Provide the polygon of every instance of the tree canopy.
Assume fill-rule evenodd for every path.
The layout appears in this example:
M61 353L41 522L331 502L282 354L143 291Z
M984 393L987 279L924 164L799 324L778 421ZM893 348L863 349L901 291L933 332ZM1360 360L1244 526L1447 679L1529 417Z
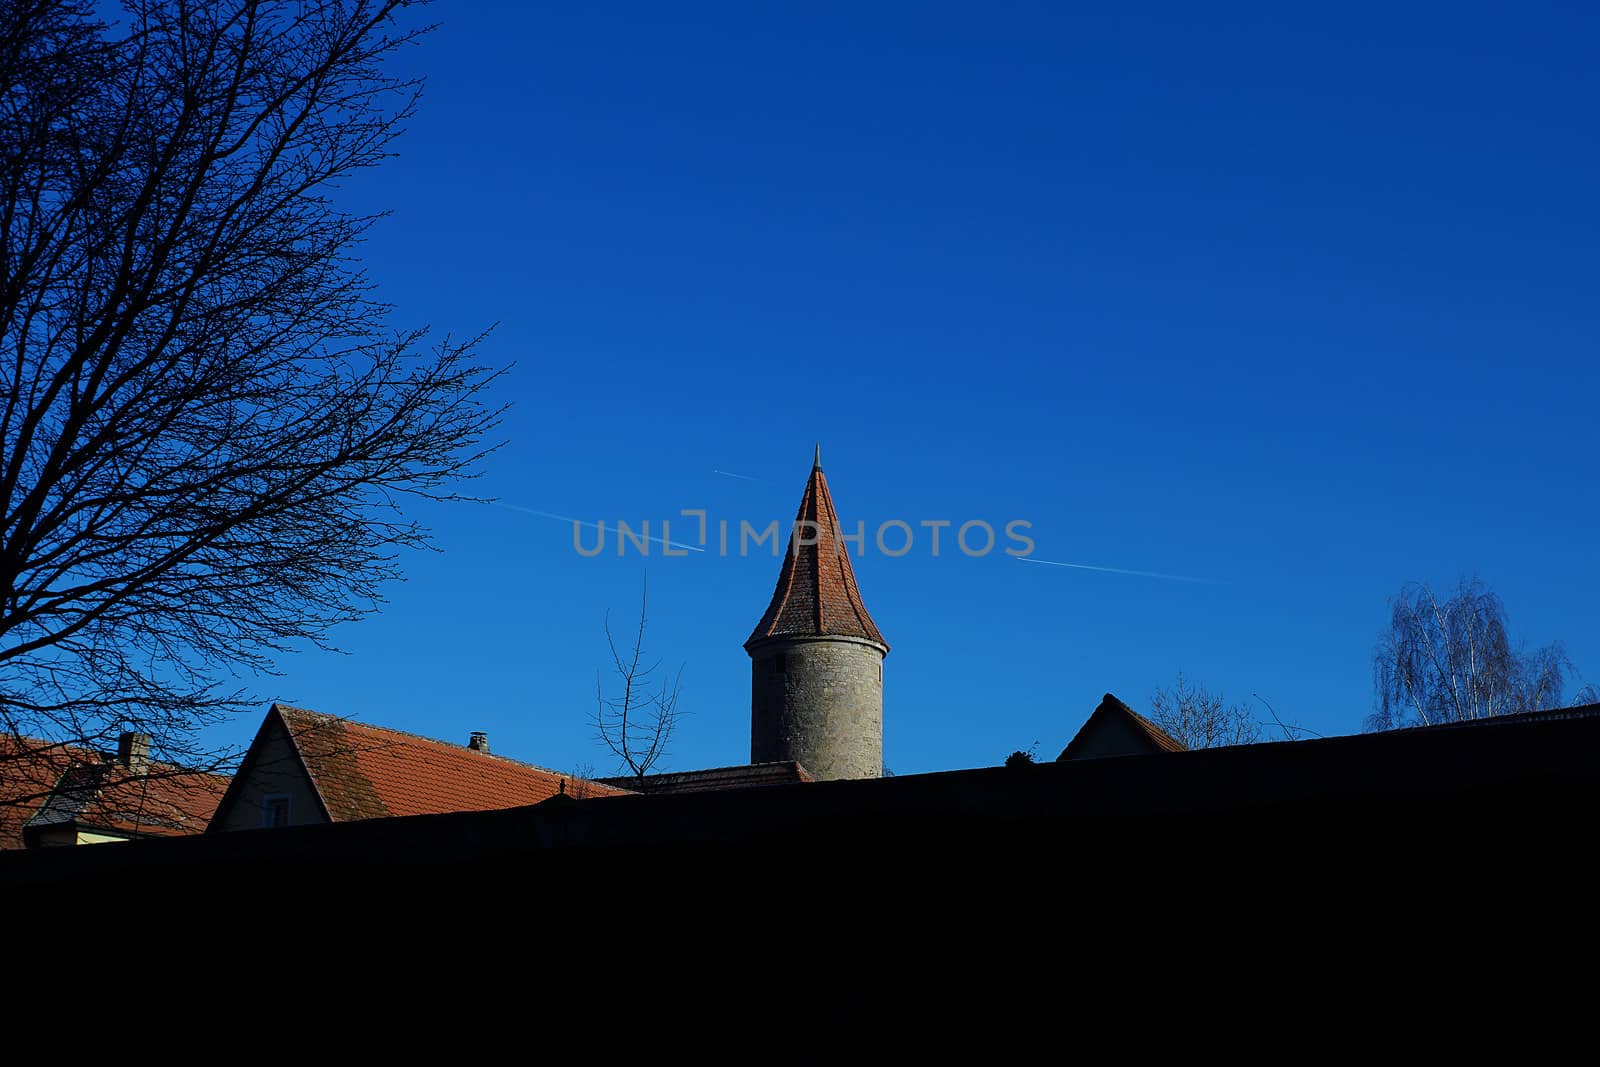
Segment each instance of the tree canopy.
M494 373L475 362L476 340L427 342L422 331L393 329L354 253L379 213L353 213L333 198L337 182L382 161L417 100L418 84L386 73L387 60L419 35L400 0L130 2L115 25L98 20L93 5L62 0L0 0L0 572L0 728L10 734L98 744L123 729L147 733L168 760L193 756L198 729L249 699L238 680L298 644L327 645L331 628L377 609L383 584L398 575L398 550L428 544L428 533L402 507L409 499L454 497L485 451L500 413L484 396Z

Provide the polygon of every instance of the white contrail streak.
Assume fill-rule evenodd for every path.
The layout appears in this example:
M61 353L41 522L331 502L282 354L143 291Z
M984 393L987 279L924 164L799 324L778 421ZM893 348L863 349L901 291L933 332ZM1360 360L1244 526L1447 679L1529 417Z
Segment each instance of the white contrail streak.
M600 529L599 524L541 510L503 502L495 501L498 506L518 512L554 520L573 523L592 529ZM703 547L667 540L654 536L648 536L646 540L667 546L702 553L706 551Z
M713 468L712 473L726 477L753 482L764 482L764 479L757 478L720 470Z
M1214 580L1210 579L1166 574L1136 570L1116 568L1032 558L1034 557L1016 557L1025 562L1100 572L1203 584L1213 584Z

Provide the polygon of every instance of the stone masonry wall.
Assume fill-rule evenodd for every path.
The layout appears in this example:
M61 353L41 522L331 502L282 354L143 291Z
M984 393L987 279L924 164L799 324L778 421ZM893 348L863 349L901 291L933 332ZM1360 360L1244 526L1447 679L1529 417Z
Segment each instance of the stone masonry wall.
M752 763L797 760L818 780L881 777L882 767L882 688L883 650L872 643L842 638L772 639L752 648Z

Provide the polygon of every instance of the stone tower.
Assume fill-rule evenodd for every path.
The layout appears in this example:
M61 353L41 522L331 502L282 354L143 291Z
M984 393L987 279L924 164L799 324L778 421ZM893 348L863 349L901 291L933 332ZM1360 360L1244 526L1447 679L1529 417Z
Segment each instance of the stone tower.
M882 772L882 665L889 648L862 601L820 460L819 448L798 512L776 588L766 612L744 646L752 660L752 763L798 760L818 780L879 777Z

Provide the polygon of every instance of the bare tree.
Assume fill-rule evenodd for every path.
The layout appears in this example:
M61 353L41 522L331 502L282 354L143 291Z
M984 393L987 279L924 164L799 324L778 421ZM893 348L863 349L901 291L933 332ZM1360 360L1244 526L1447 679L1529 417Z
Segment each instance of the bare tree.
M645 665L643 648L647 617L647 577L641 590L641 605L637 629L630 649L620 649L610 627L608 611L603 625L618 686L614 696L607 697L601 673L597 673L597 704L593 720L599 741L617 757L641 786L646 775L664 756L680 716L678 705L681 685L682 667L674 674L657 676L660 660Z
M1189 685L1180 672L1173 689L1159 688L1152 694L1150 718L1164 731L1190 750L1254 743L1262 741L1262 729L1246 706L1237 704L1226 704L1222 695Z
M1454 595L1442 601L1426 583L1407 584L1392 602L1390 627L1379 636L1374 655L1375 712L1366 720L1369 731L1461 721L1560 706L1565 680L1571 666L1559 642L1529 651L1510 642L1504 604L1479 578L1461 579Z
M328 647L330 628L378 610L382 584L398 575L397 550L428 545L428 533L400 509L406 500L455 498L457 479L472 474L500 414L483 396L494 374L474 364L476 341L427 344L421 331L395 332L352 253L376 215L348 213L329 198L336 182L382 161L417 99L417 83L385 74L383 63L424 29L402 24L406 0L206 0L128 0L121 24L99 22L94 4L69 0L0 0L0 570L0 729L10 736L101 748L129 729L152 736L155 751L173 763L214 763L199 741L201 728L251 704L239 681L296 645Z

